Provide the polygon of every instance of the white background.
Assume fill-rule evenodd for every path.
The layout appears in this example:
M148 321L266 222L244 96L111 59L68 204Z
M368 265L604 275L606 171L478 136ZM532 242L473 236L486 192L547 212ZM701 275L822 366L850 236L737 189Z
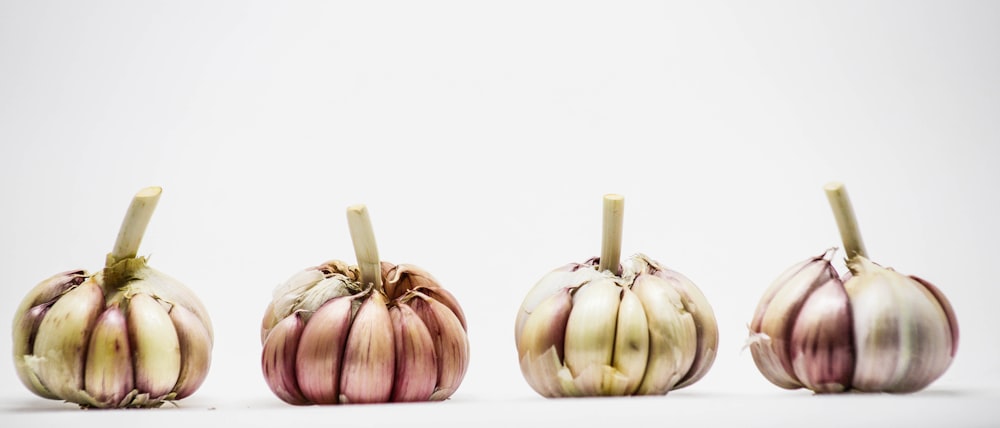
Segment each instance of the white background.
M1000 3L991 1L669 2L519 1L209 2L0 1L0 237L0 330L9 331L14 309L32 285L59 271L100 268L133 193L155 184L165 189L140 251L158 268L194 288L211 311L217 337L211 374L195 396L159 411L80 412L73 405L37 398L18 382L11 361L0 365L0 418L6 426L63 424L174 426L185 423L431 426L653 423L658 426L795 425L971 426L1000 424L1000 335L997 323L1000 196ZM259 321L274 286L301 268L330 259L355 260L343 210L352 203L368 204L383 259L423 266L456 295L468 315L473 359L461 388L447 403L303 408L285 405L268 390L260 371ZM934 281L954 303L962 333L958 355L947 374L918 394L822 396L776 388L759 375L743 345L747 324L764 289L784 268L841 243L821 186L832 179L846 182L873 260ZM530 389L519 372L513 340L514 313L527 291L547 270L599 254L602 194L614 192L626 196L624 254L643 252L694 280L713 304L721 331L719 355L710 373L696 385L661 397L545 400ZM10 355L10 339L0 341L0 354Z

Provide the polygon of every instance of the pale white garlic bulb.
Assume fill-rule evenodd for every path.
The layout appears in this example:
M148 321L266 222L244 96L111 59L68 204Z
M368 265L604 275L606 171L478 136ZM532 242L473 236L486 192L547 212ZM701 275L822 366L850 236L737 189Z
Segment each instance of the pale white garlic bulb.
M762 297L750 325L749 346L757 367L768 380L781 387L791 389L803 387L819 393L849 391L906 393L921 390L940 377L950 365L957 350L959 332L955 313L945 295L929 282L914 276L907 276L872 262L866 256L853 211L842 184L832 183L826 187L848 256L847 263L850 272L842 278L831 264L832 250L793 266L776 279Z
M138 247L161 192L159 187L149 187L137 193L126 215L113 251L107 256L105 269L93 274L80 270L61 273L39 283L23 300L15 315L13 326L13 350L16 371L22 383L38 396L76 403L83 407L106 408L129 407L156 407L165 402L184 398L197 390L208 374L213 342L213 330L207 311L195 294L180 282L148 265L146 258L136 256Z
M582 263L572 263L547 273L528 293L517 314L515 322L515 339L522 373L531 387L544 397L658 395L693 384L705 375L714 361L718 343L718 328L712 309L704 295L691 281L679 273L665 268L641 253L628 258L619 264L623 202L619 195L606 195L605 200L604 233L601 256Z

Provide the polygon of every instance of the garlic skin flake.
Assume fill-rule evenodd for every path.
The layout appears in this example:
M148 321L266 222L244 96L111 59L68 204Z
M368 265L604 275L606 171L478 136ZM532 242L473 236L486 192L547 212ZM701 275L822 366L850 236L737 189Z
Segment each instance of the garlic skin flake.
M761 298L749 327L748 345L758 369L771 383L786 389L806 388L818 393L829 393L846 391L908 393L923 389L940 377L950 365L957 351L959 333L957 319L949 301L934 285L918 277L904 275L868 260L843 184L831 183L827 189L848 255L847 263L850 273L840 276L831 263L834 249L790 267L774 281Z
M643 254L636 254L619 262L607 262L621 273L616 274L597 257L581 263L572 263L556 269L543 276L527 294L517 313L514 332L521 370L528 384L537 392L546 397L656 395L693 384L705 375L714 361L718 344L718 330L714 313L706 298L691 281L679 273L665 268ZM619 224L611 228L613 236L603 240L604 245L620 246L620 219L611 219ZM606 213L610 199L615 203L622 203L618 195L607 195L605 201ZM602 255L610 254L617 260L618 249L602 248Z
M208 374L213 343L212 325L207 311L195 294L179 281L149 266L146 258L135 256L142 236L160 195L160 187L150 187L137 193L126 215L113 251L107 256L105 269L93 274L80 270L60 273L36 285L23 300L16 313L13 324L13 352L16 371L23 384L40 397L70 401L89 408L157 407L166 402L187 397L198 389Z
M379 260L366 208L362 205L347 208L358 261L357 266L334 260L297 272L275 289L261 324L262 357L261 362L265 381L278 398L293 405L402 402L445 400L455 392L463 380L469 360L466 318L456 299L428 272L416 266L404 264L397 265Z

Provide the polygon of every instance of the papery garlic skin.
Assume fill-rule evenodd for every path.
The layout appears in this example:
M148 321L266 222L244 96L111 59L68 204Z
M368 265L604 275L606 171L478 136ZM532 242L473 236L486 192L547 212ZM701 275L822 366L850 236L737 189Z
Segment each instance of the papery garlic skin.
M339 261L329 262L300 271L276 288L261 324L262 366L265 380L274 393L285 402L297 405L395 402L400 401L435 401L447 399L456 391L465 375L469 359L469 347L464 314L453 295L443 288L428 272L411 265L380 262L382 288L361 284L358 267Z
M945 372L957 350L958 328L954 312L943 294L927 282L881 267L862 256L856 256L847 262L852 272L845 284L830 262L834 250L796 264L776 279L762 297L750 326L749 346L758 369L769 381L788 390L803 387L821 393L849 391L906 393L923 389Z
M164 402L183 398L194 392L206 378L210 366L213 337L212 326L206 310L191 290L176 280L148 266L144 257L122 260L93 275L81 270L62 273L39 283L23 300L15 315L13 337L15 366L22 383L39 396L73 402L85 407L105 408L128 407L156 407Z
M541 278L525 297L515 320L515 340L522 372L531 387L545 397L664 394L671 390L689 385L702 377L714 361L718 340L718 330L714 315L703 294L688 280L678 273L665 269L644 255L638 254L623 261L621 276L598 270L599 260L595 258L581 264L573 263L554 270Z

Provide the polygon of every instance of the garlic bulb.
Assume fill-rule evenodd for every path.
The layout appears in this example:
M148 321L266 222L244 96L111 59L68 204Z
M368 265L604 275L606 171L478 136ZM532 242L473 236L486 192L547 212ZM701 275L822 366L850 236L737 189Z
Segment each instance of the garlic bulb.
M460 386L468 365L469 353L465 316L456 299L427 272L415 266L380 261L366 208L362 205L348 207L348 220L358 260L357 267L335 260L299 271L276 288L262 321L262 367L265 379L272 391L283 401L297 405L445 400Z
M114 250L106 257L106 266L102 271L90 274L83 270L68 271L44 280L33 288L18 307L13 324L13 353L17 374L26 387L39 396L73 402L85 407L106 408L129 407L156 407L167 401L180 399L190 395L201 385L209 370L213 337L212 325L205 308L192 291L176 280L148 266L146 258L136 256L138 247L161 192L159 187L144 188L136 194L122 224Z
M640 254L628 258L619 265L623 204L623 198L618 195L606 195L604 201L604 230L601 256L582 263L572 263L552 271L541 278L525 297L515 320L515 336L522 373L531 387L545 397L593 396L658 395L693 384L705 375L714 361L718 343L718 330L713 311L704 295L689 279Z
M956 316L945 295L927 281L879 266L867 258L854 215L842 183L830 183L826 188L846 248L849 273L843 281L830 262L834 249L794 265L777 278L762 297L751 323L749 344L755 363L763 375L774 384L787 389L804 388L823 393L849 391L906 393L923 389L945 372L957 351L958 329Z

